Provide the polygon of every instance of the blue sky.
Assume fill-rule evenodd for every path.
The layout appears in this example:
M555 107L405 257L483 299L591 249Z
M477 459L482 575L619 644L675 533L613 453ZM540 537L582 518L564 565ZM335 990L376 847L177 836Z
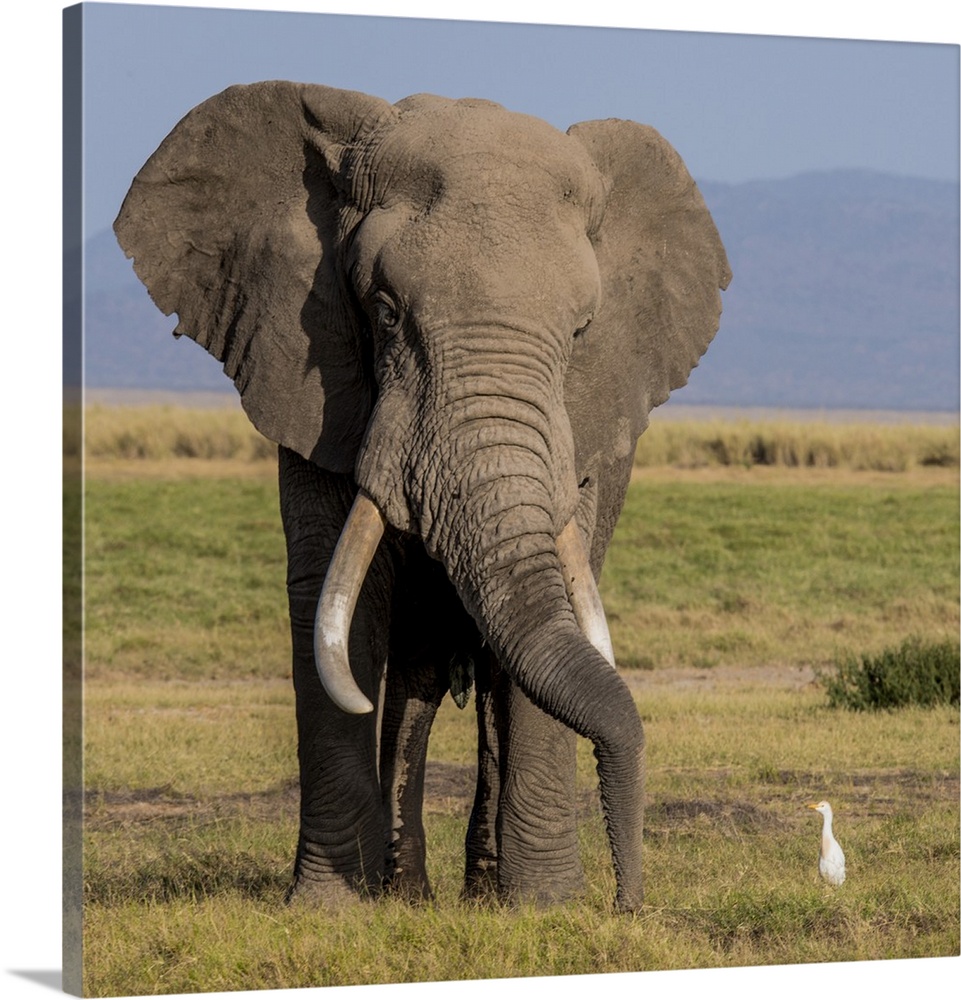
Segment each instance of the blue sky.
M230 84L282 77L365 91L394 101L414 92L487 97L565 128L578 120L608 117L633 118L656 126L680 151L695 179L732 182L790 175L804 171L856 167L947 180L958 177L958 48L956 44L849 40L617 28L472 22L415 18L93 3L85 6L86 223L89 236L110 226L133 175L167 132L193 106Z

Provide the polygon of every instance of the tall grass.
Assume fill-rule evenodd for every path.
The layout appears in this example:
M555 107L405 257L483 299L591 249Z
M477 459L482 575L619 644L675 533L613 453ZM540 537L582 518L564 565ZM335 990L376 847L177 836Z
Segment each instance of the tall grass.
M635 462L639 467L664 466L695 468L710 466L775 466L793 468L842 469L902 472L921 466L959 467L959 432L957 426L889 425L865 425L779 421L763 422L711 420L703 421L654 421L639 441Z
M883 649L879 655L847 656L840 661L835 672L824 672L820 677L832 706L849 708L855 711L893 709L908 705L928 706L942 704L958 705L961 694L960 658L958 641L924 642L913 636L896 648Z
M890 425L886 426L778 421L667 421L655 419L640 440L635 462L639 467L774 466L794 468L833 468L898 472L928 466L959 467L959 434L957 426ZM91 406L85 413L85 455L97 459L152 459L187 458L256 461L274 458L275 446L259 435L241 410L190 410L167 406L121 407ZM77 448L80 444L72 438L64 447Z
M252 462L276 459L276 445L259 434L242 411L227 409L189 410L171 406L115 407L93 406L86 409L84 433L85 454L88 458L161 460L175 458L242 460Z

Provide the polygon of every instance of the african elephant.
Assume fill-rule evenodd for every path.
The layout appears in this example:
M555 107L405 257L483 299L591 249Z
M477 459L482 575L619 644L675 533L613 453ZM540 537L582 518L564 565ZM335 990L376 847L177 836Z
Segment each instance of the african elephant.
M416 95L396 103L319 85L274 81L230 88L187 113L136 176L114 226L118 239L159 308L224 364L255 427L279 445L280 506L288 547L288 583L301 776L301 826L292 891L323 902L388 887L415 897L429 894L420 814L427 735L453 670L475 667L480 728L478 789L467 838L467 892L491 884L504 897L564 898L580 880L572 801L575 733L592 740L621 911L642 905L643 727L631 695L616 671L595 581L626 493L635 445L651 410L686 380L715 333L730 269L711 217L678 155L653 129L624 120L589 121L563 132L487 101Z

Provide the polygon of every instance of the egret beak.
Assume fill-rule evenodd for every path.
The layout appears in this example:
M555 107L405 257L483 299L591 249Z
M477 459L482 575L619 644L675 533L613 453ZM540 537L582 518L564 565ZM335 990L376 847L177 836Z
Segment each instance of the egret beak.
M807 803L807 808L813 809L816 810L819 804L815 803L809 803L808 805Z

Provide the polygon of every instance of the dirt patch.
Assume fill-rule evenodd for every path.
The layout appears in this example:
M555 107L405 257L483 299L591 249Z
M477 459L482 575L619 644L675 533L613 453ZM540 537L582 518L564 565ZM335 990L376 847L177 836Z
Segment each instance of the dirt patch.
M430 811L452 814L467 813L473 802L476 777L476 766L428 760L425 771L425 806Z
M816 683L814 669L808 666L781 666L777 665L744 667L720 666L709 668L681 667L659 667L655 670L622 670L620 674L634 693L658 688L697 689L708 691L739 688L762 687L779 690L803 691Z
M693 799L665 799L648 806L645 815L645 833L655 836L690 825L697 827L705 824L714 827L726 827L737 836L784 825L782 819L773 811L748 802Z
M296 822L299 806L299 782L291 781L276 788L257 793L237 793L201 799L178 794L169 787L87 792L84 805L84 825L90 831L101 831L130 826L143 826L156 823L173 826L202 824L233 816L242 815L255 819L287 818Z
M299 786L296 781L259 793L230 794L202 800L176 794L169 787L86 794L83 824L89 832L101 832L158 825L171 829L197 826L239 816L266 821L282 818L296 825L299 805ZM818 787L823 775L783 770L759 782L757 801L749 802L723 798L666 798L649 801L646 812L645 835L665 835L704 825L727 827L734 836L803 823L807 811L794 815L799 797L806 801L814 794L800 791ZM961 794L961 783L957 775L900 770L860 772L846 776L848 786L844 796L848 815L883 817L904 809L906 800L921 808L930 803L957 800ZM429 760L425 774L425 811L467 818L473 802L476 768L471 766ZM600 805L597 787L578 789L576 808L580 820L599 813ZM706 784L723 780L724 772L703 771L702 776ZM791 823L785 817L784 808L790 811Z
M282 786L257 793L237 793L200 798L178 794L170 786L116 791L94 791L86 793L84 801L84 825L88 831L103 831L159 824L171 827L201 824L240 815L256 820L275 820L282 817L296 823L299 807L299 782L292 780ZM467 816L473 801L476 767L428 760L425 775L425 807L428 811Z

